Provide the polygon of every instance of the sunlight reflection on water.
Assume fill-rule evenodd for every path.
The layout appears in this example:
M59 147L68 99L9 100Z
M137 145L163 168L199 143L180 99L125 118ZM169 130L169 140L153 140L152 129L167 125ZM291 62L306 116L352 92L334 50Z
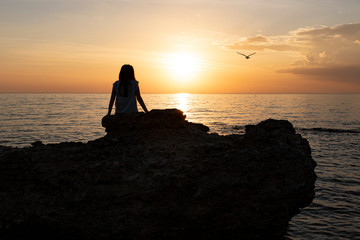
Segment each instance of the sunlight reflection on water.
M175 101L176 107L177 109L181 109L184 113L185 114L187 114L188 108L188 100L189 94L185 93L179 93L175 95Z

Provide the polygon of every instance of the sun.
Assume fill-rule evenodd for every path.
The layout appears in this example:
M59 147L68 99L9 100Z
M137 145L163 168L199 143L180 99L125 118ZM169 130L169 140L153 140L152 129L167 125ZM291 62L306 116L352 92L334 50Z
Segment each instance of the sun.
M175 53L170 55L168 59L168 62L171 73L173 76L184 81L187 79L191 79L192 78L199 72L202 67L201 62L198 56L192 53L186 52L181 52L179 53Z
M182 53L174 56L173 62L172 65L173 69L177 75L184 76L188 76L195 72L196 68L196 62L195 57L188 53Z

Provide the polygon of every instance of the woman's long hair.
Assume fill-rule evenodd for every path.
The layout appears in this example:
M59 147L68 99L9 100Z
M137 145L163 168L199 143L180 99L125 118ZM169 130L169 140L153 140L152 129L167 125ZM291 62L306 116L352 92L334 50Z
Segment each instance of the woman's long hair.
M135 80L134 70L132 66L127 64L126 64L122 66L122 67L119 74L119 81L118 92L120 96L127 97L129 94L131 84L130 86L130 84L131 80Z

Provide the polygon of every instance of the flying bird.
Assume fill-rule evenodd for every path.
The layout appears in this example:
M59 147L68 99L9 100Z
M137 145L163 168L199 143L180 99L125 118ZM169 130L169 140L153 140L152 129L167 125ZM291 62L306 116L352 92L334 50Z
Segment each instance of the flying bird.
M243 54L239 52L236 52L239 54L245 56L246 60L247 59L251 58L249 57L255 54L256 52L253 53L248 55Z

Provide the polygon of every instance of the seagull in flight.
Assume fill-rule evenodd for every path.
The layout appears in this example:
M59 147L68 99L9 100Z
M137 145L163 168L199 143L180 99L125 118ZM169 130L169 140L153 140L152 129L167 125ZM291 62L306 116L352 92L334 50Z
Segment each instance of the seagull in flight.
M245 56L246 60L247 59L251 58L249 57L255 54L256 52L253 53L248 55L243 54L239 52L236 52L239 54Z

